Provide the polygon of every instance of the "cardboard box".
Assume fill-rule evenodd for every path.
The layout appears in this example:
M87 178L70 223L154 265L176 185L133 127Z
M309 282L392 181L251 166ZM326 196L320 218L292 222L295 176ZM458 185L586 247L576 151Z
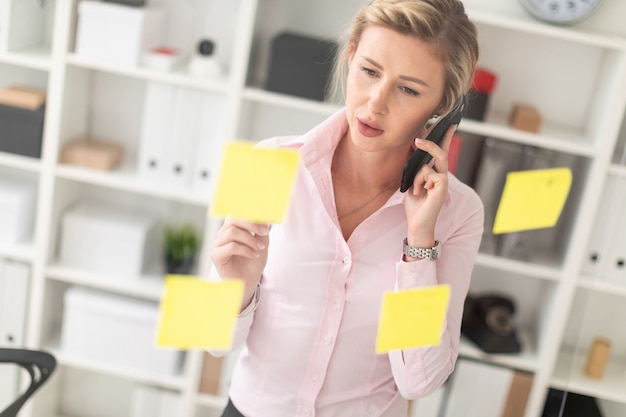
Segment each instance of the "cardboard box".
M220 395L219 389L220 387L220 381L223 365L223 357L215 357L210 354L205 352L204 357L202 372L199 391L201 393L215 395Z
M75 359L89 361L102 365L132 371L169 375L176 374L180 368L181 352L173 349L156 348L155 343L159 312L158 303L126 297L81 287L71 287L65 292L62 334L61 339L61 351Z
M113 279L117 277L121 279L140 275L148 265L156 264L160 260L162 239L159 226L155 218L145 213L137 213L110 206L100 205L85 202L69 208L64 215L61 221L60 259L63 264L74 267L111 273Z
M160 45L163 31L163 11L155 8L145 7L135 7L127 5L87 0L79 2L78 10L79 14L76 43L76 54L84 57L127 66L137 66L144 52Z
M123 154L123 148L118 144L92 139L78 139L72 141L64 146L62 150L60 159L62 163L100 170L110 170L116 167L121 162Z
M36 192L35 185L5 178L0 180L0 241L12 243L18 243L30 238L32 234L36 202Z
M510 119L510 124L513 128L533 133L539 133L542 121L541 115L533 106L518 104L514 106Z
M47 95L45 90L24 86L11 86L0 91L0 104L32 110L36 110L40 108L45 104Z

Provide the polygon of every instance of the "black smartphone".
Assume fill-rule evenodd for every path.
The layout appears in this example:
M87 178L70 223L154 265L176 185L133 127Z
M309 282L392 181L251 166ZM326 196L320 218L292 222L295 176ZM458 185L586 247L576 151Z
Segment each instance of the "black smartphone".
M438 144L440 144L450 126L455 124L458 125L462 117L467 106L467 101L464 96L453 110L435 125L425 140L430 140ZM414 181L415 177L422 166L428 163L432 160L432 156L423 150L417 149L404 165L402 181L400 191L405 192L410 188Z

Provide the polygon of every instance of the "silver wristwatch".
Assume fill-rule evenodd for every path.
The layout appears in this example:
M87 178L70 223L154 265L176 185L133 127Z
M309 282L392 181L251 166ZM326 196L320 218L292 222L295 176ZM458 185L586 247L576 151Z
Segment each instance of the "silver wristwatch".
M419 248L408 245L408 241L405 237L403 252L407 257L434 260L438 259L441 252L442 243L436 239L435 244L432 248Z

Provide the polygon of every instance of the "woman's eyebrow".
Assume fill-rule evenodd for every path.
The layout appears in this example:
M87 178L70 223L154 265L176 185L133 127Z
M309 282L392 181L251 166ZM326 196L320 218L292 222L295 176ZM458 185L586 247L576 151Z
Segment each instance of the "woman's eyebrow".
M423 80L419 78L411 76L405 75L400 75L399 79L400 78L404 80L413 82L422 85L429 88L429 84ZM383 66L373 59L369 57L365 56L361 56L361 58L369 62L370 64L379 69L382 70L384 69Z

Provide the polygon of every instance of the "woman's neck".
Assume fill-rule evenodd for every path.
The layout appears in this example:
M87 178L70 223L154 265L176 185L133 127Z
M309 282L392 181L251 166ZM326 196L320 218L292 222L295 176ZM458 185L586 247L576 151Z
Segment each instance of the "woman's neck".
M410 149L385 152L362 152L356 149L352 144L347 134L338 144L334 154L331 168L334 179L340 181L346 185L364 190L382 190L390 187L393 182L397 182L397 188L400 184L403 164L410 154ZM390 161L398 161L397 164L390 163Z

